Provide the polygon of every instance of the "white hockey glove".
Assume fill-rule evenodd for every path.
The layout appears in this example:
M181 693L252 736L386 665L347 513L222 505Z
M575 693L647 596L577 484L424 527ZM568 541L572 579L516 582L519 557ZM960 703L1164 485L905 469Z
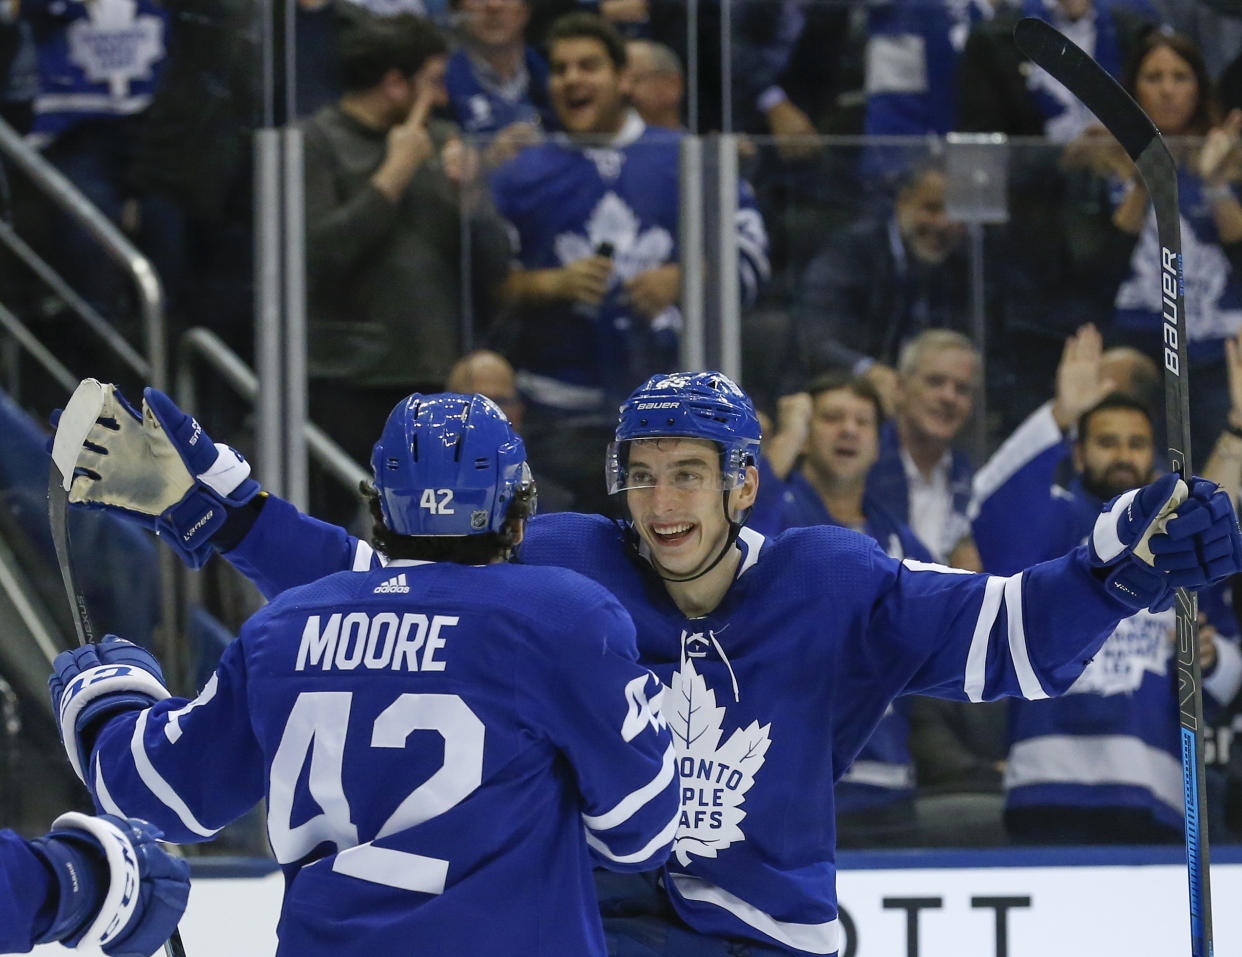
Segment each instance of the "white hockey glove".
M1175 474L1169 474L1144 487L1126 492L1107 503L1096 521L1088 543L1092 563L1106 572L1105 585L1115 597L1136 610L1160 611L1172 606L1177 588L1198 589L1242 570L1242 540L1230 497L1210 481L1192 476L1189 486Z
M31 849L46 862L58 881L56 908L50 927L36 943L56 941L89 953L102 953L115 957L149 957L170 937L187 905L190 881L188 864L162 850L156 842L160 832L149 824L108 815L93 817L75 811L57 817L50 835L31 841Z
M141 414L133 408L113 385L87 379L81 383L60 415L53 420L56 431L51 453L66 482L71 504L113 511L156 531L192 569L201 567L213 554L211 539L229 517L230 511L248 503L261 491L245 459L229 446L213 443L195 419L180 410L165 394L152 388L145 388Z

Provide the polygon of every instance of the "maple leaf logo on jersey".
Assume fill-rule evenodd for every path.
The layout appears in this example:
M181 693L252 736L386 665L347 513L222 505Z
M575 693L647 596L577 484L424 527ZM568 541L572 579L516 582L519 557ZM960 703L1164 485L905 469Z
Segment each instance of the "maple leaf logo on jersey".
M66 30L70 60L80 66L90 81L108 84L110 96L121 98L129 95L129 81L151 77L154 64L164 57L163 22L159 17L148 14L138 14L136 0L95 0L87 6L88 18L74 21Z
M564 232L555 237L555 250L560 263L566 264L591 256L603 244L609 244L613 251L613 282L623 281L669 261L673 251L673 240L668 230L657 225L641 231L642 222L631 207L614 192L608 191L597 203L584 225L586 236L573 232Z
M726 708L716 705L715 694L697 672L692 660L685 660L681 671L673 674L668 699L672 701L672 714L666 715L678 757L682 788L681 820L672 852L684 866L692 855L715 858L719 851L746 837L740 826L746 815L743 806L746 794L753 784L755 775L762 766L770 743L770 724L760 726L756 720L746 727L736 729L721 746Z

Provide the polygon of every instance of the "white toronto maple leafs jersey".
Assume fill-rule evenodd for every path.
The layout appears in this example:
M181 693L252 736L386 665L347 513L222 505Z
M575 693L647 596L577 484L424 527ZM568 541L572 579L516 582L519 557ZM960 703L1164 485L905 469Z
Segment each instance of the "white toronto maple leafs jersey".
M605 942L591 876L591 861L616 870L650 870L666 859L678 823L675 754L660 708L661 682L637 662L633 623L615 598L598 585L565 569L400 562L368 572L342 572L285 593L249 619L202 693L193 701L175 698L113 718L98 736L88 779L102 808L155 822L173 842L202 841L265 797L269 840L287 884L278 931L280 955L514 955L518 957L602 956Z
M800 954L835 954L842 943L836 907L833 784L850 764L895 696L909 692L976 701L1011 695L1039 698L1064 692L1128 609L1108 595L1091 572L1083 549L1006 578L976 575L916 561L891 559L867 536L832 526L791 530L770 539L744 528L739 543L743 556L735 582L718 607L702 618L686 619L644 560L633 554L617 525L602 517L566 513L538 517L529 524L520 561L570 567L605 585L629 611L637 628L639 660L668 686L663 709L676 745L681 794L680 824L664 878L680 918L703 934L755 939ZM289 504L270 498L247 537L226 556L269 596L335 568L370 565L372 549L335 528L300 515Z

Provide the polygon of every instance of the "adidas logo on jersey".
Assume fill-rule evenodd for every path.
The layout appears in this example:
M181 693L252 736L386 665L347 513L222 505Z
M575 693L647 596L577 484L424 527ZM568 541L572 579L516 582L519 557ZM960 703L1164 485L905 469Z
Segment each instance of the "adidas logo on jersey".
M373 594L382 594L409 593L410 589L406 580L406 575L403 573L387 580L373 590Z

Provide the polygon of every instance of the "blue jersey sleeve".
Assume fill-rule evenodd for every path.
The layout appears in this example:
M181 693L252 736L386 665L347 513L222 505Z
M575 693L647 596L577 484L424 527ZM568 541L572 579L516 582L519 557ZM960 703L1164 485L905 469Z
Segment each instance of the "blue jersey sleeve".
M50 900L55 885L53 877L23 839L11 831L0 831L0 953L25 953L33 948L35 940L49 928L55 911L55 902Z
M99 808L109 813L146 820L163 830L165 839L175 843L199 842L213 837L220 829L243 814L264 796L264 762L250 723L241 639L227 647L216 671L196 699L168 698L145 710L127 712L112 719L97 736L87 781Z
M901 691L976 701L1012 696L1033 700L1055 696L1066 691L1120 620L1133 611L1110 596L1092 572L1085 547L1080 546L1060 558L1032 566L1009 577L979 575L910 559L897 563L875 547L871 559L877 576L885 585L866 628L866 645L856 657L865 668L881 668L894 661L909 661L913 667Z
M269 496L255 523L240 543L224 555L239 571L255 584L266 598L270 599L290 588L309 583L343 570L366 570L381 564L381 559L368 544L348 534L344 529L320 521L300 512L290 503L274 496Z
M1055 490L1056 469L1067 455L1066 443L1048 405L1029 416L1000 447L974 477L971 508L972 530L985 570L1008 575L1026 566L1062 553L1075 542L1067 526L1070 509L1067 501L1058 499Z
M573 768L584 802L583 815L588 845L596 862L612 870L647 870L661 865L670 851L678 821L679 796L672 736L662 711L664 687L656 676L638 664L634 624L619 603L607 595L597 607L582 615L578 631L585 639L558 645L543 664L555 683L553 691L536 702L552 737Z

